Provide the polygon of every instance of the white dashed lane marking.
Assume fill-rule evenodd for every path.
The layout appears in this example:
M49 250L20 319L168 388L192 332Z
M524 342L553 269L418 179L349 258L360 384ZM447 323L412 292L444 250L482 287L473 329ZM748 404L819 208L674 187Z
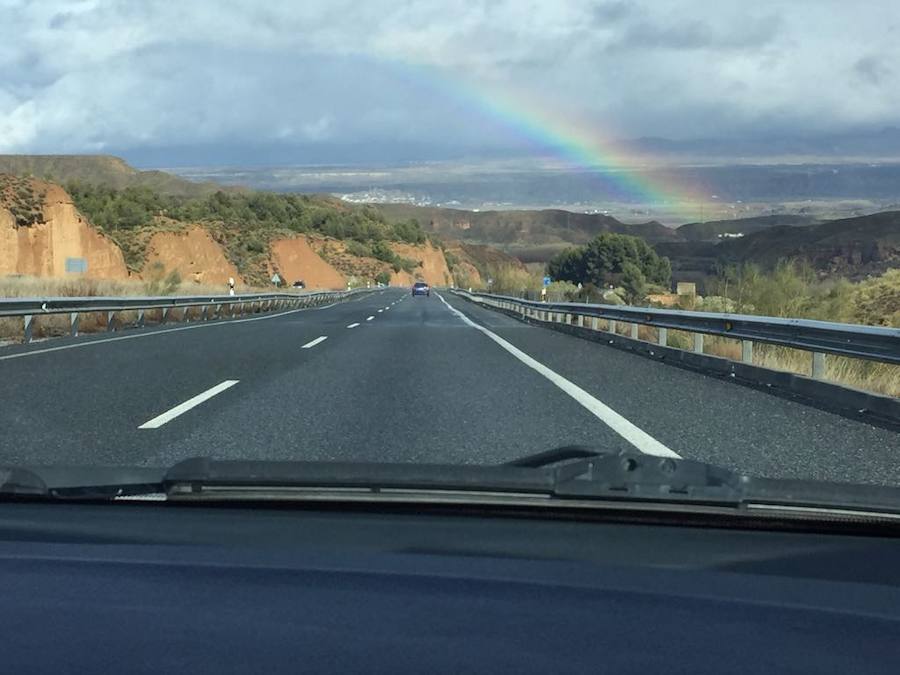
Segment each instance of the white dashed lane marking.
M309 349L319 344L327 339L327 336L321 336L307 343L302 346L303 349Z
M158 428L211 398L237 384L239 380L225 380L219 384L195 396L146 422L138 427L140 429L154 429Z

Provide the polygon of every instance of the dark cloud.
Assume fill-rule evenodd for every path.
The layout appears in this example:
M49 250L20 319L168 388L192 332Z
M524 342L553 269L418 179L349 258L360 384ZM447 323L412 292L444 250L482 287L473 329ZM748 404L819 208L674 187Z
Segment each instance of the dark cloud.
M617 22L633 14L635 10L635 4L627 0L615 0L613 1L599 3L591 8L592 17L598 24L605 25Z
M874 55L868 55L855 62L853 66L853 71L859 80L863 83L876 86L881 85L885 80L891 76L892 72L881 57Z
M704 20L693 20L665 23L642 21L632 24L619 40L608 47L612 50L623 49L715 50L720 51L743 50L763 47L773 42L778 36L782 20L775 14L757 19L745 18L721 29L717 29Z

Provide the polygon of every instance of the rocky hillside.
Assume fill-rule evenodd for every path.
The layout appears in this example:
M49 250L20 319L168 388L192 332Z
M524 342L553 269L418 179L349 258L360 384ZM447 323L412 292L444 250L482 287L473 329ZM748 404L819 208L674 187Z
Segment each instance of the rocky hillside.
M65 276L67 261L84 260L92 277L100 279L120 279L129 276L122 251L115 243L97 231L77 210L68 194L59 186L34 179L21 178L0 174L0 276L19 275L42 277Z
M228 195L216 193L211 199L222 208L212 217L202 209L205 203L187 199L171 202L182 210L139 210L136 206L159 196L142 187L137 201L131 201L127 191L80 189L79 196L88 209L81 208L61 186L36 179L0 174L0 276L66 277L75 275L101 279L151 278L165 272L199 284L224 286L230 276L240 284L266 286L275 272L287 283L302 279L309 288L337 288L377 281L405 285L419 278L437 286L452 283L452 276L442 249L412 230L392 227L339 203L299 197ZM280 199L295 199L293 212L261 219L258 214L281 205ZM298 231L290 228L291 216L306 217L321 226ZM339 239L334 233L361 235L367 233L365 242Z

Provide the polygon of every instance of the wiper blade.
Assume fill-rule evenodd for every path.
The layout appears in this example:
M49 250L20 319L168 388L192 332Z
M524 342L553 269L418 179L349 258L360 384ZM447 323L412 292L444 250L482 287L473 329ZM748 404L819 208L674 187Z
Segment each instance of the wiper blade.
M566 446L499 465L462 465L294 461L221 461L200 457L183 461L169 468L125 467L0 467L0 497L48 499L108 499L153 494L178 499L282 499L349 498L351 493L366 499L389 499L449 498L476 503L485 500L529 498L529 503L565 506L566 502L578 502L580 507L611 502L700 505L737 509L770 508L847 510L900 515L900 488L750 477L699 461L652 456L635 451L613 451L575 446Z
M603 452L583 446L573 445L569 446L564 446L546 451L525 456L505 463L506 466L537 468L548 466L568 460L600 456Z
M215 460L199 457L182 461L169 469L164 478L168 491L201 493L212 488L255 488L261 490L277 488L355 488L373 490L385 489L520 492L551 492L554 479L553 473L517 467L482 465L453 465L433 464L290 461Z

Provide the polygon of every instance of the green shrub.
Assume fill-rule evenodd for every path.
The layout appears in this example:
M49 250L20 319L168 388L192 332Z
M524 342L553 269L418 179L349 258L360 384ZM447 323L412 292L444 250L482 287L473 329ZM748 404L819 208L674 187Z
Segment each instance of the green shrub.
M346 249L349 254L359 257L372 257L372 252L371 248L362 243L355 240L350 240L346 242Z

